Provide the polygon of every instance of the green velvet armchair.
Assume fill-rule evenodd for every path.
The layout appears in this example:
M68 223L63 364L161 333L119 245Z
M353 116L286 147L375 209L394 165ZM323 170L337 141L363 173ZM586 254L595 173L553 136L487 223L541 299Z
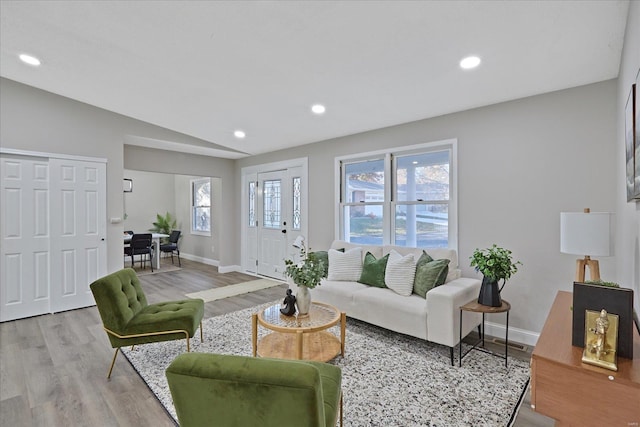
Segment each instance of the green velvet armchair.
M110 378L115 361L120 348L124 346L163 341L176 340L186 338L187 352L190 351L189 339L194 336L196 330L200 327L200 337L203 341L202 320L204 313L204 301L200 299L194 299L174 301L152 304L148 304L135 271L131 268L126 268L94 281L90 286L103 323L103 327L107 334L112 347L116 349L106 378Z
M274 427L335 427L338 415L342 426L341 371L339 367L321 362L257 358L242 356L196 353L184 353L176 358L166 370L168 383L181 427L204 427L208 426L243 427L247 426Z

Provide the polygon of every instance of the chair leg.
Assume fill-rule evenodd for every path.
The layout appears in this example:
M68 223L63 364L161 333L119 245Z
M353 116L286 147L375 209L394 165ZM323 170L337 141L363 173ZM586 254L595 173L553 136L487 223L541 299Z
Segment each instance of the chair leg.
M177 250L177 256L179 264L179 267L181 267L180 252L181 251Z
M116 348L109 370L107 378L110 379L111 374L115 363L116 358L120 349L121 348Z
M190 352L190 340L188 334L186 339L187 347L187 352Z
M343 394L341 390L340 403L340 410L339 408L340 414L340 427L344 426L343 425Z
M202 321L201 323L200 321L200 330L201 342L204 342L203 337Z
M153 272L153 265L152 254L153 253L149 252L149 258L151 269L152 274Z

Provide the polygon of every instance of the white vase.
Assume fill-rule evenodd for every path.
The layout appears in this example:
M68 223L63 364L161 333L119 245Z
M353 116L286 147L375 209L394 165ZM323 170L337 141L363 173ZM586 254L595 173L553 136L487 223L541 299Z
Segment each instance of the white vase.
M299 315L308 315L311 304L311 295L308 288L305 286L297 286L296 299L296 304Z

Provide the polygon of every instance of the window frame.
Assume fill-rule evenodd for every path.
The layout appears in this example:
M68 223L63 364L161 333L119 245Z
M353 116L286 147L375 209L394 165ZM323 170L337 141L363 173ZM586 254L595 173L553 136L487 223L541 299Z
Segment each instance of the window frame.
M211 204L212 196L212 191L211 178L208 177L204 178L190 179L190 234L194 235L205 236L211 237L212 221L213 221L212 214L212 208ZM209 231L204 231L196 230L194 222L196 208L197 209L201 208L209 208ZM200 206L196 206L195 201L195 189L197 185L201 185L208 182L209 184L209 206L202 205Z
M457 170L457 138L426 143L350 155L335 158L335 192L336 196L335 231L335 239L340 240L345 240L345 221L344 214L346 206L357 206L362 204L350 202L344 202L346 191L346 169L341 165L383 158L385 179L384 185L383 218L383 245L394 245L396 221L395 216L397 204L430 204L429 202L403 201L396 200L396 165L395 158L402 156L449 150L449 201L437 201L436 203L448 204L448 247L457 251L458 247ZM381 204L379 203L369 202L366 204Z

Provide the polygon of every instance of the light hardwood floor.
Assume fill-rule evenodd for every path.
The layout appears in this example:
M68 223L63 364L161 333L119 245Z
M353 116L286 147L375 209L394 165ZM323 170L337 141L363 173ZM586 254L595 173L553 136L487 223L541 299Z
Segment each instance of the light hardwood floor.
M51 315L44 315L0 324L0 424L4 426L174 426L173 421L124 357L119 354L110 381L106 376L113 353L102 327L96 306ZM219 274L216 268L182 259L182 270L139 276L149 303L185 298L186 293L253 280L253 276L240 273ZM219 315L283 298L285 285L205 304L205 318ZM516 420L516 427L552 426L554 421L530 411L528 396ZM530 352L510 352L513 356L530 359Z

